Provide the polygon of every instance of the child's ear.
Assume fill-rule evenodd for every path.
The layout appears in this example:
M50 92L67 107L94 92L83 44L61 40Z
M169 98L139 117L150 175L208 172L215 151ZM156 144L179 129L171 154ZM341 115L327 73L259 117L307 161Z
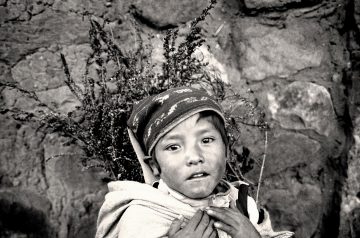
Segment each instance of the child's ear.
M150 158L145 161L150 167L154 176L157 178L161 177L160 176L160 167L156 160L152 157Z

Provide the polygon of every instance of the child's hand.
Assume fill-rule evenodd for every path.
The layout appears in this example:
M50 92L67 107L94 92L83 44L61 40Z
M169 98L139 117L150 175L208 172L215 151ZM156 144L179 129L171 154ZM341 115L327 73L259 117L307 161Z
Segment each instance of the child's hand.
M171 225L168 232L168 237L171 238L215 238L217 235L217 233L213 226L214 222L206 213L200 210L198 210L195 214L183 228L181 228L181 224L183 223L183 218L181 219L175 219Z
M248 218L241 214L237 208L233 206L229 208L223 208L211 207L206 210L207 214L211 217L215 218L217 220L214 224L215 227L224 231L234 238L261 238L260 234L257 231Z

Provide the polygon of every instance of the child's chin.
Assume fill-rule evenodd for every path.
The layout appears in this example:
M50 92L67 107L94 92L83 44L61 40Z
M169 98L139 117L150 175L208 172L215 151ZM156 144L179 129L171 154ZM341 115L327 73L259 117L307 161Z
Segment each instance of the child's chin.
M206 188L206 190L200 191L192 191L186 194L185 195L190 198L195 199L202 199L208 197L210 194L211 196L212 191L208 191Z

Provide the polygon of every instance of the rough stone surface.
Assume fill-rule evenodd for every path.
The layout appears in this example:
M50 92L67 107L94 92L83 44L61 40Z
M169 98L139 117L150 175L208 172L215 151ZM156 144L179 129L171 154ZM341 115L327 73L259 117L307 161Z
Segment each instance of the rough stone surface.
M354 5L354 17L356 22L357 28L358 29L360 29L360 5L359 1L353 1Z
M300 21L288 22L291 27L287 27L282 29L278 29L260 24L255 20L243 20L236 24L233 30L235 39L240 43L236 46L240 56L239 66L242 72L242 77L249 80L263 80L274 76L284 78L286 78L293 74L304 69L314 67L319 67L323 60L326 54L326 50L323 46L323 43L321 38L322 30L320 26L313 22Z
M352 237L350 238L360 237L360 183L359 185L360 177L360 158L359 154L360 150L360 93L359 95L360 85L359 81L360 77L360 66L359 62L360 56L359 52L360 48L359 41L359 36L356 32L360 29L360 5L359 1L353 1L351 6L354 11L354 26L353 31L349 34L352 39L349 49L352 56L351 65L352 63L352 69L351 80L352 84L348 91L349 92L349 96L348 100L351 120L353 125L352 137L353 141L352 145L349 151L347 177L342 196L340 230L339 237Z
M271 128L268 137L268 152L259 200L270 212L275 230L288 229L295 231L298 238L315 238L336 236L339 232L339 238L356 237L359 232L359 174L358 151L359 85L359 55L358 35L360 14L359 1L265 0L260 1L244 0L219 1L205 23L201 23L202 33L210 47L198 55L210 61L209 65L218 68L223 79L227 77L233 91L249 98L266 112ZM182 38L189 22L200 13L208 1L152 1L140 0L122 1L42 0L36 1L0 0L0 81L17 84L26 89L35 91L40 99L59 112L66 113L73 110L79 103L64 84L60 53L64 54L73 78L80 84L84 72L85 60L91 52L88 37L89 24L88 13L100 22L126 53L139 46L139 37L146 43L153 45L153 60L161 62L163 30L177 26L183 27L179 34ZM40 109L39 103L26 97L15 89L1 87L0 108L0 237L94 237L97 213L107 189L102 179L106 176L102 170L82 170L81 160L82 152L76 144L67 144L68 139L55 134L50 135L39 131L36 124L16 122L3 108L17 107L29 111ZM251 157L261 164L264 148L264 132L255 127L241 125L238 145L249 148ZM254 169L245 175L256 184L260 168L256 163ZM27 227L5 220L4 216L15 221L32 220ZM91 65L90 75L96 78L95 65ZM148 38L148 33L154 34L155 38Z
M274 225L283 229L289 229L295 231L295 237L322 237L319 233L319 227L324 226L323 214L328 212L326 212L327 197L335 192L330 179L334 179L334 175L327 175L331 173L330 169L324 168L325 162L331 152L327 151L317 140L295 133L293 133L279 131L272 136L269 136L269 143L261 189L259 198L260 202L268 208L271 214L275 216ZM256 173L256 169L249 174L254 176L250 178L256 179ZM337 219L333 217L328 219Z
M10 23L2 26L1 27L0 41L3 43L0 46L0 58L5 60L10 65L14 64L23 58L32 53L36 50L42 48L47 48L55 44L78 44L87 41L88 37L89 22L81 17L71 13L64 18L64 13L58 13L48 9L45 12L34 17L30 21L22 22L15 24Z
M321 188L318 186L310 184L303 184L290 179L288 189L280 188L274 188L263 195L263 199L265 200L266 206L270 213L276 218L271 221L274 225L283 229L289 229L294 231L296 237L313 237L321 220L322 206Z
M63 144L69 139L62 138L54 134L49 136L41 135L29 126L22 126L14 122L2 117L1 129L3 133L0 140L2 162L0 166L2 188L0 192L0 201L2 208L0 212L1 221L0 225L1 235L6 236L12 229L20 234L32 234L38 237L77 237L75 236L86 237L94 234L98 209L102 201L107 186L99 180L103 175L103 171L82 171L81 161L79 159L80 151L75 145L67 146ZM52 159L48 159L56 155L63 155Z
M86 16L89 15L101 17L105 20L110 21L114 21L119 19L123 19L129 10L129 7L132 3L132 1L120 1L104 0L98 1L94 0L88 1L53 0L52 10L59 11L64 13L68 12L72 12L77 14Z
M292 230L296 233L296 237L315 237L319 227L322 223L322 214L324 210L323 206L325 202L322 190L325 187L320 183L324 178L322 174L325 158L328 156L318 141L297 133L292 133L280 130L273 134L269 134L268 139L269 143L268 148L259 198L260 204L264 205L274 217L273 224L278 229L287 229ZM260 167L256 167L245 176L252 181L257 182ZM252 155L261 162L263 147L261 152L256 152L258 156Z
M28 13L26 11L27 5L25 2L19 1L9 1L8 5L5 7L1 7L1 12L4 14L1 14L0 22L3 22L17 19L24 20L28 19L29 17Z
M322 135L329 136L335 127L335 115L330 95L326 88L312 83L302 82L295 82L290 84L276 96L269 92L268 97L270 110L274 119L278 120L281 125L285 128L292 129L312 129ZM323 119L327 117L327 121Z
M49 185L48 196L52 203L52 215L51 220L53 224L57 224L59 228L58 233L59 237L75 237L78 235L85 238L87 235L94 234L96 227L96 219L99 207L102 202L106 187L104 183L99 179L103 176L103 171L83 171L80 158L82 152L74 146L63 145L68 139L54 135L47 135L44 145L44 154L45 158L49 159L46 165L46 177Z
M107 1L94 1L92 0L84 2L85 1L67 1L69 0L63 1L59 0L55 0L53 6L51 7L55 10L65 12L73 12L83 14L94 14L100 16L104 15L107 9L106 4Z
M320 143L305 136L300 134L280 133L276 135L269 141L269 148L267 158L266 169L264 175L266 178L272 174L280 173L287 169L294 168L301 165L307 164L311 164L321 159L321 147Z
M13 107L18 108L27 112L35 113L39 110L43 110L47 111L47 107L57 110L61 113L65 114L74 110L77 105L79 105L79 102L76 97L75 97L67 86L61 86L61 87L54 89L43 91L36 93L40 101L45 100L46 107L40 106L40 102L36 100L22 97L23 95L18 91L14 89L4 89L2 93L5 99L5 104L9 107Z
M300 5L304 7L308 5L313 5L313 4L318 2L319 1L309 0L285 0L281 1L273 0L259 0L261 1L255 0L245 0L244 2L246 7L252 9L258 9L267 8L271 9L276 8L284 8L288 5Z
M47 215L51 209L51 205L50 201L46 198L37 194L32 191L19 189L15 188L9 189L0 189L0 203L2 208L0 212L0 217L2 217L2 224L0 224L1 229L0 234L3 237L7 237L8 233L5 229L8 228L18 228L13 224L23 224L21 227L21 232L27 234L31 234L38 237L50 237L54 236L54 228L49 222Z
M135 11L138 16L144 22L150 25L158 28L162 28L171 26L175 26L190 21L199 15L202 11L207 5L208 1L203 0L194 2L189 0L179 2L174 0L150 0L140 0L135 2L134 1ZM168 9L165 11L161 9Z
M64 85L65 76L59 52L58 46L53 46L48 49L39 49L36 53L29 55L23 60L17 63L12 69L12 78L17 82L20 87L33 91L42 91L57 88ZM91 50L90 45L79 45L75 46L64 47L62 52L66 59L72 78L79 83L81 83L82 77L85 71L85 65L87 57L89 57Z
M48 51L44 49L43 51L39 51L32 55L26 56L26 59L21 61L12 68L12 76L19 86L26 89L33 91L40 91L55 88L60 86L64 84L64 80L65 78L60 59L60 56Z
M14 80L11 77L11 68L7 65L4 63L0 63L0 70L2 73L0 76L0 81L3 82L11 82Z
M355 119L354 136L354 143L351 148L349 152L348 171L347 170L348 175L344 192L342 195L341 214L341 231L339 237L359 237L360 233L360 228L359 224L360 220L360 183L359 185L360 177L360 118L359 116Z
M23 21L30 20L32 16L38 15L38 14L42 13L45 9L53 4L54 0L48 0L26 1L7 1L5 0L3 4L0 4L0 6L2 6L0 11L4 12L3 13L0 18L0 23L6 22L9 21Z

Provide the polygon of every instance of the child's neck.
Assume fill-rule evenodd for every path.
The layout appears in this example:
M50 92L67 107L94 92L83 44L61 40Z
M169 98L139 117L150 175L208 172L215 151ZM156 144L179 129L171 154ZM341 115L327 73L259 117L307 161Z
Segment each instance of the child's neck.
M204 208L209 206L224 207L228 207L230 199L229 198L229 192L230 192L228 184L227 184L223 181L222 181L217 185L212 194L204 198L197 199L188 197L175 190L170 188L164 181L160 179L158 189L168 194L176 199L181 201L191 206L196 209L204 209Z

